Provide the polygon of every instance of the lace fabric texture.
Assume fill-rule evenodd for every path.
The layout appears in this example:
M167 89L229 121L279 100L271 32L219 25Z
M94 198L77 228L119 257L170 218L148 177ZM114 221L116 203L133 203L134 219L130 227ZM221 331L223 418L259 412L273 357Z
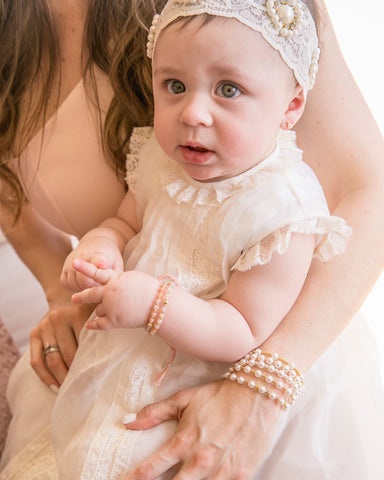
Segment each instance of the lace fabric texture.
M130 166L129 184L135 191L139 214L143 214L143 226L141 232L125 247L126 268L146 271L156 276L166 273L174 275L185 289L204 298L212 298L221 294L225 290L230 270L244 270L269 262L274 251L282 254L287 250L292 233L317 234L317 244L314 255L324 262L343 251L352 231L341 218L330 216L322 189L311 169L302 160L302 152L295 146L295 133L281 131L276 149L269 157L241 175L223 181L208 183L200 183L187 176L177 164L163 154L150 130L137 129L133 134L134 148L126 161Z
M56 453L59 474L60 478L74 478L86 480L122 479L132 467L132 458L139 432L128 431L123 424L123 419L127 413L134 412L154 401L157 388L154 380L164 367L169 358L170 348L158 339L151 337L141 329L113 330L102 332L82 331L80 339L80 347L55 404L53 411L52 430L58 433L53 436L53 442Z
M283 478L322 480L330 478L341 480L381 479L382 465L382 433L384 429L383 394L379 368L378 354L367 324L361 316L357 316L329 349L311 368L305 375L306 388L302 396L289 412L281 416L273 444L273 449L252 480ZM52 427L56 450L63 437L59 428L69 422L79 409L89 410L91 405L99 404L98 416L94 417L95 425L88 424L86 434L82 439L73 435L67 459L67 472L58 477L54 470L55 457L49 443L49 431L45 428L0 474L0 480L44 480L96 478L112 480L119 480L124 477L120 472L126 472L153 453L173 434L176 427L175 422L166 422L158 427L143 431L133 437L119 425L119 434L125 443L131 442L130 449L118 451L120 458L109 455L108 445L112 446L116 433L116 427L122 418L120 414L110 426L111 439L94 435L108 412L106 405L115 394L110 384L101 383L100 377L91 375L87 378L90 386L97 386L93 391L85 391L82 374L86 372L84 360L89 360L90 351L94 357L98 349L105 345L105 339L92 332L84 331L81 338L74 372L70 371L71 380L59 395L60 405L56 405L53 413L54 421ZM159 400L182 388L218 378L225 369L223 365L197 361L178 354L175 362L165 380L155 394ZM81 470L72 475L71 469L80 456L84 462L84 448L88 451L90 438L95 440L93 448L98 448L101 455L98 459L99 464L87 465L89 471ZM132 352L128 349L132 344L118 332L111 330L106 334L111 336L109 347L116 344L117 357L129 356ZM142 391L150 377L146 376L147 368L138 363L140 373L135 372L124 396L128 396L131 386ZM46 404L46 400L39 391L29 388L23 404L27 410L34 401L40 406ZM143 353L151 351L152 360L156 357L160 343L144 347ZM171 471L160 479L174 478L176 471ZM60 449L56 451L59 462L66 449ZM112 358L108 366L115 364L114 350L110 350ZM100 369L105 369L104 358L99 358ZM15 391L10 399L12 404L19 392ZM35 375L26 361L25 366L31 375ZM28 431L30 423L24 422L24 431ZM130 413L126 405L122 414ZM113 468L114 463L119 466L118 472ZM65 434L77 425L72 424ZM129 365L122 363L122 369ZM359 387L355 386L359 377ZM108 352L104 349L102 357Z
M18 456L14 458L0 474L0 480L59 480L54 452L53 450L50 429L48 426L29 444L20 452Z

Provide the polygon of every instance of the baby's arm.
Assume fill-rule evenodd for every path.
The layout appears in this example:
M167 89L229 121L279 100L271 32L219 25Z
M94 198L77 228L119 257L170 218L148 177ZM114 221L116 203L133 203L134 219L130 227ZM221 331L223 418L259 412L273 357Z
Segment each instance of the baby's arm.
M186 353L205 360L231 362L236 360L268 338L293 305L305 280L312 258L315 242L314 235L293 234L287 251L282 255L275 253L268 265L256 266L245 272L236 271L231 274L227 290L219 298L207 301L198 298L178 287L172 291L165 312L164 320L157 333L165 342ZM101 303L96 310L96 314L101 317L87 324L92 328L131 328L146 327L159 287L159 280L141 272L125 272L104 285L73 295L76 303ZM88 272L91 277L97 273L93 266Z
M121 204L115 217L106 220L98 227L90 231L82 237L78 245L68 256L64 264L61 276L61 282L64 287L72 291L77 291L100 284L96 280L85 275L74 268L73 262L80 260L91 263L100 269L112 269L117 272L123 272L123 264L122 253L128 241L136 234L139 229L136 211L136 204L135 199L132 193L128 191Z

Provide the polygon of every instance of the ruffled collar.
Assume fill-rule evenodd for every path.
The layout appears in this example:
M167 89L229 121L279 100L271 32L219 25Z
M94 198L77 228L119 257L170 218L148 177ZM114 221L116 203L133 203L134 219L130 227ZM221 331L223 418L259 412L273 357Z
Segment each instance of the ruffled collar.
M219 204L229 197L253 187L271 174L272 170L271 166L278 160L287 159L297 161L302 159L302 152L296 147L295 138L295 133L291 131L282 131L281 129L277 139L277 144L273 152L265 159L250 169L235 177L216 182L204 183L195 180L186 174L177 163L163 154L164 167L162 170L160 177L161 186L177 204L186 203L192 206L196 205Z

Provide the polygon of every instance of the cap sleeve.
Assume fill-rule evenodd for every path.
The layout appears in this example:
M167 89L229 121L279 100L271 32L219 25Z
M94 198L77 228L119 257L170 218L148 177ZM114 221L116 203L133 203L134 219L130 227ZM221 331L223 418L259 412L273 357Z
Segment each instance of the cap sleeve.
M259 242L242 253L237 262L233 265L232 270L245 271L257 265L264 265L270 261L273 253L283 254L287 251L290 241L292 233L317 234L317 245L314 251L314 256L324 262L328 261L335 256L340 254L345 251L346 244L351 236L352 230L341 217L329 216L329 217L306 219L294 222L272 233Z
M279 171L275 168L275 174L262 183L249 200L236 219L232 215L232 227L235 223L237 231L244 224L248 229L252 225L251 232L245 241L237 256L233 258L230 264L232 270L245 271L257 265L263 265L269 262L274 252L284 254L288 248L292 233L316 234L316 246L314 252L314 256L325 262L344 251L352 230L342 218L330 215L322 187L311 168L302 161L290 164L287 169Z
M153 131L153 127L142 127L134 129L130 138L129 147L129 152L126 157L126 177L125 179L129 189L135 194L136 192L139 159L141 150L146 143L150 137Z

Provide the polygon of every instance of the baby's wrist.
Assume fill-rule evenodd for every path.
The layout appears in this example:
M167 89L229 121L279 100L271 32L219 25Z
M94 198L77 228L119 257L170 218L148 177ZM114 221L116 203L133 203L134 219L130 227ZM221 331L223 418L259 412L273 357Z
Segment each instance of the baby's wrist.
M171 294L173 289L177 286L177 282L172 276L164 275L159 278L159 287L152 306L151 312L145 326L145 328L149 335L153 335L157 333L164 319L169 300Z

